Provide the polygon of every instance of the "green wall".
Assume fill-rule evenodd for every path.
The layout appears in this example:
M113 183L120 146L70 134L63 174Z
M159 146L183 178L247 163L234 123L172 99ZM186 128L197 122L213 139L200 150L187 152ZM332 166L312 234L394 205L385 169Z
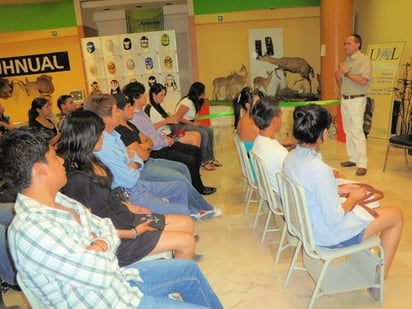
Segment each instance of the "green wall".
M63 1L47 3L24 5L0 5L0 33L38 30L59 28L76 26L76 19L73 0L67 0Z
M259 9L282 8L305 7L316 6L320 6L320 0L256 0L252 1L240 0L193 0L194 13L195 15L210 14L229 12L240 11L255 10Z

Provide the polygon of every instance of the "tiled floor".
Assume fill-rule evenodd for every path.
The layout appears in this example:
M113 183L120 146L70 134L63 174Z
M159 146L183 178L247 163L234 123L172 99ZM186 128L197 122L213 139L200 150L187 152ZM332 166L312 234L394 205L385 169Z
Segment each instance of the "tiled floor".
M287 308L295 309L306 308L313 286L312 281L304 271L293 274L288 290L283 289L283 283L289 264L293 249L283 251L279 265L275 265L273 261L279 238L279 233L269 234L264 244L260 243L262 222L256 231L252 230L253 215L256 210L256 204L252 204L248 215L244 215L244 199L245 193L242 189L242 182L237 157L234 146L231 128L220 128L219 143L216 150L217 157L225 166L215 171L201 171L205 183L218 187L217 193L206 198L213 204L223 209L225 214L221 217L198 223L195 231L201 236L197 252L206 255L200 266L220 298L225 308ZM404 210L405 224L400 246L390 273L385 285L385 308L407 308L412 287L412 226L409 219L412 215L411 205L412 195L412 170L405 167L402 150L392 149L386 172L382 172L383 163L387 143L382 140L370 139L368 143L369 163L368 175L361 177L354 176L355 168L340 170L348 178L370 183L386 193L381 205L397 204ZM365 290L322 297L316 302L315 308L379 308L378 304L369 297ZM339 162L346 160L344 143L330 140L322 148L324 160L332 166L339 167ZM7 292L6 297L7 304L22 303L21 293Z

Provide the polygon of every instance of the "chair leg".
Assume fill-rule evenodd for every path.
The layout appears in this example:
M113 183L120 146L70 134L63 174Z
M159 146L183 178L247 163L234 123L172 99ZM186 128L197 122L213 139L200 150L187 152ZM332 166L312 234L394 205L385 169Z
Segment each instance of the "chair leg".
M325 260L324 263L320 273L311 297L308 307L308 309L312 309L320 291L321 283L322 285L326 272L326 271L331 261L332 260Z
M289 283L292 273L295 268L295 266L296 262L301 250L302 246L302 242L299 240L297 245L288 271L287 276L285 280L283 288L284 287L286 290L288 287Z
M263 232L261 239L261 244L263 244L265 239L266 234L268 230L269 225L271 217L272 217L272 212L269 210L267 215L265 224Z
M407 148L404 148L404 157L406 166L408 166L408 158L407 160L408 152L407 154L408 150Z
M286 244L284 247L283 244L284 244L287 232L287 229L286 222L283 227L281 236L278 247L275 259L275 264L278 264L279 262L280 256L282 251L288 247L289 247L289 244Z
M256 213L254 222L253 226L253 230L255 230L257 225L257 222L261 214L262 206L262 205L264 201L261 199L260 199L258 207Z
M386 152L384 164L383 168L383 172L385 172L388 158L390 148L390 144L388 144L387 150Z
M252 197L253 191L252 186L251 188L248 184L247 194L246 192L245 201L246 205L245 206L244 215L246 215L248 211L249 207Z

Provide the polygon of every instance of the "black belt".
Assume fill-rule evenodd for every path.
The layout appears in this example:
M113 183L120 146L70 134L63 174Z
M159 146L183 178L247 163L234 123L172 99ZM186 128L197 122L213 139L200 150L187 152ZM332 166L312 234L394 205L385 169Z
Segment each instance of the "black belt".
M343 99L347 100L348 99L353 99L361 97L365 97L365 94L360 94L358 95L342 95Z

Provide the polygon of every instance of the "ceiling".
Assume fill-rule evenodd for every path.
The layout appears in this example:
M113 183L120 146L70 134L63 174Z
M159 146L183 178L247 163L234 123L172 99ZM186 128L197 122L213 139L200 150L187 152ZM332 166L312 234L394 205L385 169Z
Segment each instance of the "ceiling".
M55 2L59 2L63 0L0 0L0 5L8 5L25 4L33 4L38 3Z
M187 0L80 0L81 6L82 9L86 9L95 12L100 11L130 9L138 7L148 8L151 7L162 7L170 5L178 5L187 4ZM38 3L55 2L66 1L64 0L0 0L0 5L32 4Z
M97 11L112 10L117 10L139 8L162 7L172 5L178 5L187 4L187 0L80 0L82 9L92 10L93 12Z

